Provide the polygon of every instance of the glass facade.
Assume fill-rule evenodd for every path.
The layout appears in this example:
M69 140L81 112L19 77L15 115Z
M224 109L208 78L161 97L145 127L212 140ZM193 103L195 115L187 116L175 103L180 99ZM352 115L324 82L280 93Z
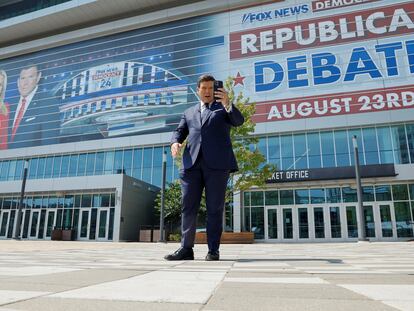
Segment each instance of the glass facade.
M132 148L64 155L52 155L44 157L29 158L28 179L61 178L65 177L97 175L116 174L124 173L128 175L160 187L162 180L162 154L166 149L167 153L167 182L171 182L178 178L178 169L175 162L172 158L169 150L169 146L160 146L156 147ZM23 174L24 160L21 159L0 161L0 181L9 181L21 179Z
M349 187L335 187L337 188L281 189L258 191L247 191L243 193L243 212L241 220L243 230L253 230L256 239L264 239L263 230L267 226L269 239L278 239L278 234L277 230L278 226L277 219L281 217L282 232L280 233L284 238L292 239L292 224L296 216L298 224L298 238L309 238L309 214L313 212L314 238L326 238L325 225L329 218L330 238L358 238L357 227L357 216L356 212L357 200L356 189ZM364 185L363 190L364 215L367 237L375 238L375 221L379 222L382 237L387 238L392 237L392 219L391 214L395 214L396 238L403 238L413 237L414 211L414 184L393 184L391 185ZM342 235L341 229L345 225L347 232L347 237ZM344 210L344 217L340 211L342 206ZM378 212L378 218L376 221L374 213ZM277 208L281 211L278 217ZM327 207L326 214L323 206ZM267 221L263 221L267 215Z
M66 230L70 229L79 234L79 238L85 238L93 241L97 237L95 233L98 232L98 238L102 238L108 240L113 240L113 233L115 205L115 192L101 192L99 193L76 193L61 195L52 194L38 195L28 195L24 197L22 212L23 213L21 234L22 238L37 239L50 239L52 234L52 229L62 229ZM14 220L17 216L19 197L13 196L2 196L0 200L0 238L11 238L14 231L15 222ZM99 215L99 227L97 228L98 224L96 216ZM89 231L89 235L85 234Z
M258 144L268 163L272 163L280 170L349 166L353 164L352 136L357 134L361 164L385 164L390 163L401 164L414 163L414 144L408 139L413 137L414 124L400 124L400 125L373 127L360 129L336 130L306 133L302 134L261 137ZM178 168L170 153L169 145L161 146L140 147L91 152L75 154L53 155L30 158L28 179L56 178L78 176L114 174L124 173L133 177L158 186L161 186L162 162L162 152L167 151L167 182L171 182L178 178ZM0 161L0 181L18 180L22 178L24 159L11 159ZM282 196L281 201L291 205L290 193ZM302 195L298 193L294 195Z
M0 20L2 20L29 13L32 12L50 7L56 5L67 2L71 0L38 0L36 1L20 1L1 7L0 14Z

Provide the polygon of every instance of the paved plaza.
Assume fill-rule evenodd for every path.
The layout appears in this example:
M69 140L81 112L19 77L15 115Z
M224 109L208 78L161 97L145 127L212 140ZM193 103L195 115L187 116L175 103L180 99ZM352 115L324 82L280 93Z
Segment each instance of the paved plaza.
M168 262L162 259L165 254L174 250L179 246L175 243L113 243L1 240L0 245L0 311L23 310L97 310L101 311L132 310L270 310L341 311L345 310L358 311L414 310L414 242L288 244L222 245L220 262L205 262L206 245L196 245L195 250L196 261Z

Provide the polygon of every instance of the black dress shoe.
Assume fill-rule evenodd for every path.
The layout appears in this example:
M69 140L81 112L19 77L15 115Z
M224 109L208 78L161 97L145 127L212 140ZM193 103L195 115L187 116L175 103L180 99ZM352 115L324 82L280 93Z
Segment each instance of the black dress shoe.
M205 258L206 261L218 261L219 259L219 251L209 251Z
M192 248L184 248L182 247L173 253L167 255L163 258L170 261L183 260L194 260L194 253Z

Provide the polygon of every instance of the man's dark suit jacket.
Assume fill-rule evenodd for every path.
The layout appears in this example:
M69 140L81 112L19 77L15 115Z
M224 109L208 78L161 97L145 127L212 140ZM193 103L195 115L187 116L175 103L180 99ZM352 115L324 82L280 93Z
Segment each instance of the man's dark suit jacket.
M41 99L36 93L28 105L28 107L17 129L13 139L12 140L13 123L17 112L16 111L18 105L16 104L11 107L9 131L9 148L17 148L51 144L58 143L60 129L59 131L60 124L58 102L53 99Z
M230 136L230 130L232 126L238 126L244 123L244 118L239 110L233 105L232 110L229 114L219 102L213 102L211 105L204 122L201 121L200 104L194 106L189 108L185 111L177 128L174 132L172 137L171 144L177 142L181 144L188 137L183 156L183 165L184 169L190 169L195 163L201 150L203 159L210 169L227 170L234 172L238 170L237 163L233 151Z

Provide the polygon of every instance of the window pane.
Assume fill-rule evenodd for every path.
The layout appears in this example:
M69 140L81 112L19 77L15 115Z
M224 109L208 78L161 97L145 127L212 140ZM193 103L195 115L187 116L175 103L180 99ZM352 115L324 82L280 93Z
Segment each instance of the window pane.
M402 125L400 126L395 126L391 127L392 136L394 151L395 158L396 164L400 164L409 163L408 150L406 139L405 131L405 127Z
M126 174L130 176L132 175L132 149L127 149L129 150L124 150L123 168L123 169L125 173Z
M254 206L262 206L264 205L263 196L263 191L255 191L251 192L251 205Z
M363 132L364 151L365 151L366 164L378 164L379 162L378 151L375 128L366 128L362 130Z
M69 171L68 176L76 176L77 172L78 160L79 155L77 154L72 154L70 157Z
M279 203L278 192L277 190L275 191L266 191L265 194L265 204L268 205L278 205Z
M355 188L347 187L343 187L342 190L343 202L358 202L357 197L357 191Z
M350 155L347 136L348 135L346 130L342 130L344 131L335 131L334 134L336 152L337 164L338 167L349 166L350 164Z
M307 162L307 149L306 138L305 134L297 134L293 136L294 140L295 158L295 169L303 169L308 167Z
M340 203L341 201L341 190L338 186L338 188L326 188L326 197L327 203Z
M96 153L88 153L87 156L86 173L86 175L90 175L89 176L94 174L95 165L95 161Z
M162 179L162 156L163 148L161 147L155 147L153 153L152 173L152 184L157 185L155 186L161 187Z
M254 232L254 238L257 239L264 239L264 211L263 207L252 207L251 210L251 227L252 225L251 231Z
M409 187L410 199L414 201L414 184L409 184Z
M268 162L274 164L279 171L281 169L280 152L280 143L279 136L275 137L269 137L268 140Z
M46 158L42 157L44 158L39 158L38 166L37 171L37 178L39 179L44 178L45 173L46 159Z
M309 133L311 134L307 134L308 149L309 157L309 168L318 168L322 167L321 164L321 159L320 142L319 133Z
M375 190L376 200L379 201L391 201L392 199L391 193L391 189L390 185L377 185L376 187L375 185Z
M325 189L310 189L310 196L311 202L312 204L325 203Z
M81 203L81 207L91 207L91 203L92 199L90 194L83 194L82 197Z
M151 173L152 167L152 161L153 149L151 146L150 148L146 148L144 149L143 158L143 173L142 180L146 182L151 183L151 179L152 171Z
M251 192L244 192L243 195L243 206L249 206L251 205L250 200L251 196Z
M102 175L104 170L104 152L98 152L97 154L96 152L95 164L95 168L94 175Z
M75 175L80 176L85 176L86 168L87 158L87 154L84 153L79 155L78 163L77 174Z
M122 164L123 156L123 150L117 150L116 152L115 150L114 168L114 172L115 174L119 174L124 173Z
M15 173L16 169L16 160L12 160L11 162L10 160L9 168L7 176L7 180L14 180Z
M104 174L111 174L113 173L114 163L114 152L112 151L109 151L105 152L105 159L104 170Z
M101 194L101 206L104 207L109 207L110 205L110 194Z
M309 204L309 190L307 189L299 189L295 190L295 204Z
M293 190L280 190L280 204L283 205L293 205L294 203Z
M389 163L394 163L391 135L390 128L388 127L379 127L381 128L377 128L377 133L378 141L380 156L380 160L382 164Z
M51 156L46 158L45 167L45 171L44 178L51 178L52 176L53 169L54 165L54 157Z
M361 129L356 129L352 130L349 130L348 133L348 143L350 147L351 149L352 147L352 154L354 153L352 140L354 136L356 136L357 144L358 149L359 161L361 165L365 165L365 159L363 151L362 140L362 136ZM352 156L351 159L351 165L354 165L354 156Z
M329 131L331 132L322 132L321 134L322 158L323 167L335 167L335 163L334 146L333 132Z
M69 168L69 164L70 156L68 155L66 155L62 157L62 161L61 168L60 177L66 177L68 176Z
M393 197L394 200L408 200L408 189L406 184L401 184L397 185L392 185L392 189Z
M28 174L28 179L33 179L37 177L37 170L38 162L38 158L33 158L31 159L30 160Z
M141 179L142 169L141 171L142 165L142 159L143 153L141 148L139 149L134 149L133 154L133 166L132 175L134 178Z
M412 227L411 222L411 215L409 202L394 202L395 214L396 223L397 229L397 236L400 237L412 237L413 235Z
M289 136L281 136L281 143L282 161L282 165L281 169L284 170L290 170L294 169L293 146L292 135L287 135Z
M93 203L92 207L101 207L102 203L101 205L101 195L99 194L94 194L93 197Z
M365 186L361 188L363 189L362 190L363 202L371 202L375 201L374 196L374 187L372 186Z

